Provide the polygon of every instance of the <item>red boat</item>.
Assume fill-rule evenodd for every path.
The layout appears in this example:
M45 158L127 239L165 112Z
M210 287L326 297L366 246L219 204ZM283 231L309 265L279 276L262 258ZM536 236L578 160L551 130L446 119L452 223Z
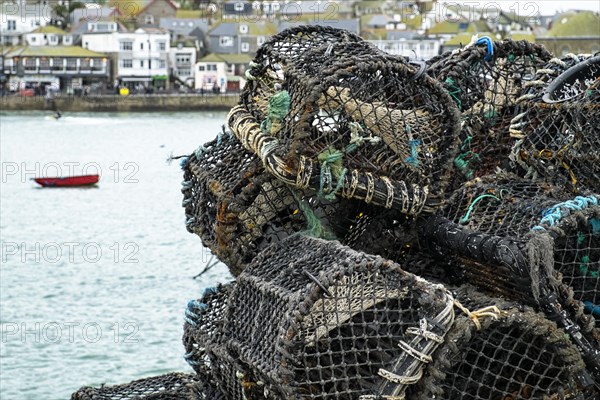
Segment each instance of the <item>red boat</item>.
M83 176L62 177L58 177L50 178L52 177L33 178L34 181L44 187L73 187L88 186L96 184L99 180L99 175L81 175Z

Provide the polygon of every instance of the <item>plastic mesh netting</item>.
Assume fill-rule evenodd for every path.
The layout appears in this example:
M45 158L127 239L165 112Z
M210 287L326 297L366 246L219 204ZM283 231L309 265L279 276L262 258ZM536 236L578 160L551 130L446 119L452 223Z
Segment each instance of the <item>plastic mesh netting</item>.
M301 189L311 188L328 198L338 195L389 208L393 207L412 215L436 208L431 204L426 204L430 196L433 203L441 195L449 180L459 126L458 110L442 85L403 60L386 55L365 42L347 41L332 41L319 46L304 46L303 38L327 35L328 31L311 27L309 33L304 30L289 30L275 37L259 50L249 73L250 83L244 88L241 105L232 109L229 115L229 126L246 148L259 156L268 171L282 181Z
M137 380L126 384L111 386L103 386L99 388L88 387L84 387L80 389L71 396L71 400L132 400L137 399L160 400L191 400L196 399L219 400L225 400L218 393L207 391L205 393L199 394L196 387L198 383L198 378L194 375L179 373L170 373L170 374Z
M407 398L416 399L465 399L469 400L490 399L595 399L598 394L578 350L569 340L562 329L558 329L555 323L529 308L500 299L487 297L464 285L456 291L456 298L470 315L458 312L453 326L448 333L445 341L433 356L434 361L426 368L423 379L408 389Z
M519 139L512 152L512 157L523 169L528 177L545 180L559 186L567 186L575 191L590 189L597 191L600 185L600 56L576 56L571 54L562 59L552 59L545 67L538 70L534 80L529 83L530 88L520 98L518 113L512 122L510 133L512 137Z
M481 38L478 42L472 43L465 48L443 54L428 61L427 74L443 83L460 110L462 123L460 149L454 160L455 167L459 173L455 175L455 185L473 178L495 172L496 168L511 169L508 157L514 141L508 133L508 127L513 116L522 87L528 85L537 70L543 67L552 57L542 46L523 41L514 41L508 40L492 43L489 38Z

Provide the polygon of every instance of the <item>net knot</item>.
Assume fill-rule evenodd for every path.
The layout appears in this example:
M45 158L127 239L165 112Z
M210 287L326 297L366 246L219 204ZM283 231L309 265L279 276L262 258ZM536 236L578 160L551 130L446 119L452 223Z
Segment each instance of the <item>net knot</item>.
M503 312L496 306L491 306L485 307L475 311L471 311L462 305L459 301L455 299L454 301L454 305L471 319L479 332L481 329L481 325L480 318L491 318L495 320L499 319Z

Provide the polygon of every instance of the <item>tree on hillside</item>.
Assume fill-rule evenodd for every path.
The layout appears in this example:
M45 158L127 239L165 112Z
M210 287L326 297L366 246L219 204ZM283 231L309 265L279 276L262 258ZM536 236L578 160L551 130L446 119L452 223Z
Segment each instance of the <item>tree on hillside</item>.
M52 8L55 18L54 23L63 29L67 30L70 24L70 16L73 11L77 9L85 8L85 4L79 1L73 1L65 0L61 4L57 4Z

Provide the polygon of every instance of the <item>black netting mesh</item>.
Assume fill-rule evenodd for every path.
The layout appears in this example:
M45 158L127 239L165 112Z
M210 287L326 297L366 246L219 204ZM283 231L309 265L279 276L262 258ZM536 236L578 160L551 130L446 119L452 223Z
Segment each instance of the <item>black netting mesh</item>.
M244 88L241 105L231 110L229 117L230 127L246 148L259 156L268 171L284 182L302 189L311 188L328 198L338 195L389 208L393 207L414 215L435 206L426 203L429 194L432 202L441 195L449 180L459 127L458 110L442 85L402 59L388 56L365 42L349 41L328 41L327 31L311 27L310 38L325 35L320 46L302 46L306 31L286 31L267 43L259 50L249 73L250 83Z
M103 386L99 388L83 387L76 392L71 396L71 400L132 400L136 399L159 400L190 400L199 399L214 400L225 400L220 395L213 391L208 390L199 394L197 387L198 383L198 378L194 375L179 373L170 373L170 374L137 380L126 384L111 386Z
M207 290L186 308L183 341L186 359L196 375L171 374L112 387L82 388L73 399L354 399L365 400L438 399L543 400L600 398L600 195L599 139L600 61L599 55L555 58L542 47L522 41L477 39L465 47L422 63L385 54L355 35L332 28L305 26L281 32L260 48L250 67L240 103L230 111L222 135L194 151L184 162L183 190L187 229L228 266L236 281Z
M215 374L218 384L230 398L240 398L242 391L250 398L296 398L351 399L377 393L401 394L407 384L389 382L380 376L381 368L409 378L418 372L423 362L403 351L403 344L427 356L440 344L419 333L411 333L410 328L421 328L441 337L452 322L452 299L441 285L434 285L403 271L394 263L353 251L339 243L299 236L287 239L264 250L238 278L227 300L226 312L211 301L228 292L221 290L217 296L205 296L200 302L216 312L201 312L201 321L186 325L186 335L193 336L195 341L205 343L197 347L215 358L209 368L219 368ZM221 330L217 335L211 333L215 329Z
M245 150L235 137L225 134L201 147L185 161L183 191L188 230L199 235L204 245L228 266L233 275L237 276L256 254L273 242L279 241L295 233L306 232L312 235L329 239L343 238L353 221L352 217L359 214L360 202L353 200L317 197L312 190L298 190L268 174L257 157Z
M476 177L495 172L496 168L510 169L508 156L515 140L508 135L508 127L514 115L516 105L523 85L531 81L536 71L544 66L552 56L542 46L523 41L506 40L493 43L488 39L482 38L477 44L463 49L445 53L428 61L427 73L445 85L461 112L462 127L460 138L460 149L454 160L456 171L454 186Z
M464 399L468 400L493 399L595 399L600 393L594 389L593 382L577 349L570 341L564 331L538 313L529 308L497 298L486 297L467 285L456 290L456 298L470 314L457 312L454 324L448 333L445 341L433 356L434 361L426 368L423 379L407 391L407 399Z
M562 59L552 59L545 67L538 70L534 80L530 82L520 99L518 113L512 122L510 133L512 137L519 139L512 152L512 157L523 169L528 177L545 180L559 186L567 186L576 191L588 189L596 190L600 185L600 56L593 57L570 55Z
M575 196L545 184L538 184L510 175L495 175L469 182L451 196L444 209L445 217L431 217L424 225L425 236L434 250L443 256L454 255L454 266L465 279L494 293L530 304L540 306L563 326L573 328L570 333L585 354L586 360L597 370L600 366L599 340L600 333L596 325L598 318L598 270L600 266L600 233L598 196Z

